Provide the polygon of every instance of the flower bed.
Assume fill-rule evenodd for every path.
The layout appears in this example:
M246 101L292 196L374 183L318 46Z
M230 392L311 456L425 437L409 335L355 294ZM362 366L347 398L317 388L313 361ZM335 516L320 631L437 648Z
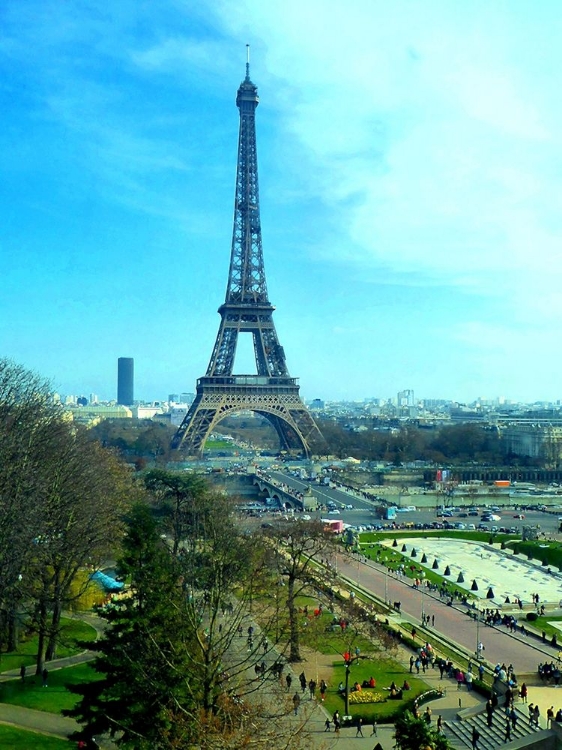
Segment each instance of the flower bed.
M356 691L349 694L349 704L355 704L381 703L386 701L386 698L380 693L371 690L363 689L360 691Z

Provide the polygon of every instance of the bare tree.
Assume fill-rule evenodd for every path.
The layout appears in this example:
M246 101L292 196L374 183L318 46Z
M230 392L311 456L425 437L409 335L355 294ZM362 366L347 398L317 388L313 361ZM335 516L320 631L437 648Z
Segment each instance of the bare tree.
M281 524L267 530L267 535L274 544L277 552L277 561L279 572L287 581L287 607L289 623L289 661L296 662L301 661L300 646L300 632L296 600L310 584L318 570L318 565L323 557L330 554L334 543L333 534L325 530L324 526L321 522L303 521L299 519Z

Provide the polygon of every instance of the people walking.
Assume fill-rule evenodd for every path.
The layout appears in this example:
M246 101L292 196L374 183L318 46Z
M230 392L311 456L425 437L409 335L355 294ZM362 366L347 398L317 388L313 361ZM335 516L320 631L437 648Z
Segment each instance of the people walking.
M337 710L333 713L332 721L334 725L334 729L335 733L339 735L341 725L341 721L339 711Z
M540 714L540 710L538 704L534 706L533 718L533 722L536 728L539 728Z
M291 687L292 681L292 677L290 673L287 673L286 677L285 678L287 688L287 692L289 692Z
M520 696L522 700L523 703L527 703L528 693L528 689L526 683L522 683L520 690Z
M474 750L478 750L478 742L480 735L476 727L473 727L472 730L471 741L471 745L473 749Z
M509 717L506 717L504 741L505 742L511 741L511 723Z
M550 706L547 710L546 719L547 717L547 728L551 728L554 717L555 716L553 706Z
M325 732L330 732L331 722L329 718L327 717L325 721Z
M362 727L363 721L361 717L357 717L356 728L356 737L363 737Z
M42 687L48 687L48 671L45 667L42 672Z
M294 711L294 715L297 715L298 713L299 708L301 699L298 693L296 691L292 699Z

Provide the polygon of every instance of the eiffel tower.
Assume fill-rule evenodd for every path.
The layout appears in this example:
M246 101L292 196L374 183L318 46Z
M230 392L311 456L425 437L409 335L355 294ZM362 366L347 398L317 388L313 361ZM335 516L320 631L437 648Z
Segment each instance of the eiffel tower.
M310 457L313 444L324 445L324 439L300 397L297 379L290 376L287 368L284 350L279 342L272 317L275 308L269 302L263 259L259 201L255 114L259 100L256 87L250 79L248 56L246 75L237 92L236 104L240 112L240 120L233 234L228 282L225 301L218 310L222 319L205 377L198 378L195 399L172 441L172 447L193 456L201 455L206 439L217 424L227 416L242 410L250 410L268 419L278 434L281 451L298 452ZM252 333L257 375L232 374L239 333Z

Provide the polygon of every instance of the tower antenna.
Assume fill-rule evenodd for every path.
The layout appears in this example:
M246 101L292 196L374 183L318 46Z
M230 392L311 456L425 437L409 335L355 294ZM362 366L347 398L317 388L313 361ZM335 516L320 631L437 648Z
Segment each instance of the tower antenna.
M246 80L250 80L250 74L249 76L250 67L250 45L246 44L247 53L246 72Z

